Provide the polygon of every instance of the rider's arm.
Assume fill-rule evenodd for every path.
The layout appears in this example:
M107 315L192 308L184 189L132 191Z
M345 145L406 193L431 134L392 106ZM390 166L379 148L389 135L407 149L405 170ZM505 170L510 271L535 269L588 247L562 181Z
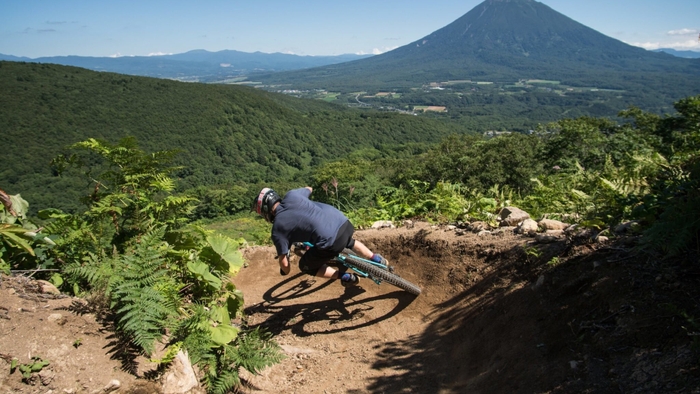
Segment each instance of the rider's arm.
M280 268L280 274L282 275L286 275L290 273L290 266L287 253L282 255L278 256L278 261Z

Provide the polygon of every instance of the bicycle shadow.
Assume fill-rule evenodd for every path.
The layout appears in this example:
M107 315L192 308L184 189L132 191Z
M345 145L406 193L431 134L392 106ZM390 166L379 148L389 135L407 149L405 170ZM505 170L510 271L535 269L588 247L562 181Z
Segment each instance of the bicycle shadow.
M360 297L367 292L362 286L346 288L343 294L336 298L310 302L283 305L279 303L308 296L335 283L331 280L311 278L300 281L297 285L284 289L291 282L305 275L298 274L275 285L265 292L262 303L248 307L245 311L246 315L257 313L270 315L267 319L251 327L264 327L269 332L278 336L282 331L289 330L298 337L322 334L327 335L371 326L394 317L411 304L416 297L404 291L399 290L374 296ZM328 325L337 327L328 329Z

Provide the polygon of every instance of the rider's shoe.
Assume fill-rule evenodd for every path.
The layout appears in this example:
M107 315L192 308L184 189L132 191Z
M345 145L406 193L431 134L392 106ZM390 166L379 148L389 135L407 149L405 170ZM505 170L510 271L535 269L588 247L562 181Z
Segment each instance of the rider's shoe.
M350 273L345 273L340 276L340 281L342 286L347 287L351 287L359 285L360 279L357 275Z

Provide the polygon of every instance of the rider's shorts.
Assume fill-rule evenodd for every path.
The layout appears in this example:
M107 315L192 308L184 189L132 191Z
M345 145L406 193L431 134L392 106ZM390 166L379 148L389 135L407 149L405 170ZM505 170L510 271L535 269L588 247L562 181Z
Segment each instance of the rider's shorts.
M329 249L322 249L314 247L309 249L301 258L299 262L299 267L302 272L311 275L316 275L317 271L325 264L335 257L346 248L353 248L355 241L352 237L354 233L354 228L350 221L346 221L339 229L334 244Z

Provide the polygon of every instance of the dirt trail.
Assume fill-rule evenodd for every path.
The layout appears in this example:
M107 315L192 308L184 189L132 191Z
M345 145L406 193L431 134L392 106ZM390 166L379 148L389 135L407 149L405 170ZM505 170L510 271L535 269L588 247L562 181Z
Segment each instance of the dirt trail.
M423 293L417 298L388 284L377 285L364 279L359 288L346 289L336 283L299 274L295 262L290 276L280 277L272 247L256 247L244 251L248 264L232 281L244 292L249 325L266 328L282 346L287 359L255 376L244 374L246 393L561 393L578 392L599 393L700 392L700 373L692 333L700 331L700 323L694 323L693 316L700 316L698 274L694 266L678 268L639 259L622 239L618 244L592 244L584 237L543 245L505 229L483 236L464 234L419 222L412 228L357 231L356 237L394 263L398 274L422 287ZM141 358L112 354L116 338L85 303L71 298L43 298L14 281L0 283L0 358L41 356L52 360L44 375L27 385L0 360L0 393L98 393L114 378L122 383L117 393L156 393L155 385L141 379L150 365Z
M525 251L535 245L532 239L506 230L489 235L463 234L422 223L411 229L367 230L356 233L358 238L393 261L399 274L422 287L424 292L416 298L387 284L361 283L361 289L345 291L340 285L298 274L280 278L271 247L248 250L249 265L234 280L244 293L251 325L260 325L275 334L289 357L285 361L250 379L249 393L550 393L587 392L595 393L700 392L700 377L688 337L671 313L660 317L659 302L687 303L688 297L680 291L698 288L695 280L679 285L678 278L634 261L625 245L590 244L586 237L537 246L537 258Z
M521 247L527 240L510 233L485 237L470 234L458 236L453 232L421 224L411 229L359 231L356 236L373 249L385 253L400 275L422 287L422 295L414 297L387 284L379 285L364 280L359 289L345 289L336 283L297 274L287 278L278 276L272 247L248 250L249 265L233 280L245 295L251 324L260 325L273 332L290 356L286 361L266 372L264 376L252 378L253 392L285 393L410 392L496 392L492 381L500 379L500 392L528 391L535 392L545 389L543 376L564 378L568 365L537 367L551 352L554 344L539 345L547 341L537 326L539 303L531 287L533 278L520 278L511 272L525 257Z

